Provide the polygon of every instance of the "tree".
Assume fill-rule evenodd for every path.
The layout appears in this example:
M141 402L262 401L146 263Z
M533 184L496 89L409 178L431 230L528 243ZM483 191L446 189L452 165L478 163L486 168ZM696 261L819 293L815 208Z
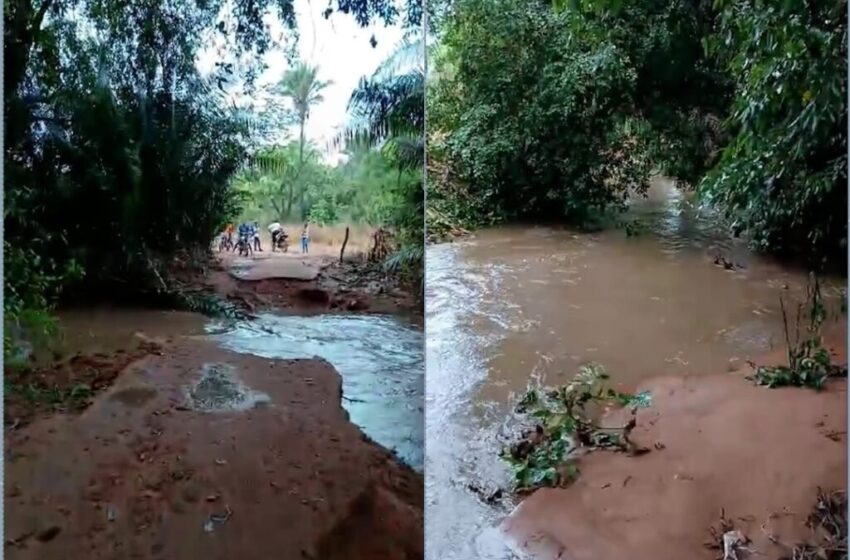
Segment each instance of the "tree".
M706 177L699 189L705 200L725 211L737 233L747 233L758 249L803 257L809 265L819 268L826 264L844 272L847 254L847 0L812 0L766 4L751 0L725 0L716 3L720 10L717 28L705 41L707 49L722 59L735 82L734 101L726 124L730 139L724 147L718 164Z
M284 96L290 98L296 111L299 125L299 165L302 169L304 164L305 132L305 126L310 114L311 107L323 101L322 91L328 87L333 82L318 80L319 67L308 64L300 60L293 68L287 70L279 84L279 93ZM306 188L302 185L300 192L300 202L302 217L305 211L304 200ZM292 194L288 203L287 214L291 211L293 201Z
M96 295L118 294L131 299L163 288L156 268L182 248L207 248L212 236L236 210L229 182L259 141L248 114L234 110L221 92L233 86L253 88L252 79L262 67L262 54L275 45L291 47L296 33L285 33L282 42L270 37L267 16L275 16L287 30L295 31L293 0L10 0L4 2L4 249L7 261L4 306L6 324L36 323L27 319L47 311L60 295L70 295L69 283ZM421 0L331 0L327 14L348 13L364 26L378 19L392 24L404 10L410 25L421 15ZM200 76L196 63L200 50L215 47L218 63L210 76ZM6 337L6 355L15 342Z
M371 77L363 79L350 98L349 110L354 120L340 138L351 148L379 148L384 159L397 169L398 179L392 192L399 201L389 223L399 235L400 245L397 252L386 263L389 268L403 268L421 287L424 252L423 244L424 194L422 174L425 150L424 139L425 104L424 41L420 32L411 32Z
M429 103L429 120L434 154L443 156L461 188L441 190L435 182L435 203L445 194L456 217L472 223L530 219L564 220L578 225L589 224L608 211L624 208L628 196L645 192L651 172L662 170L696 182L709 164L716 131L713 124L729 99L728 88L712 60L704 55L700 40L711 21L692 2L653 0L611 6L593 0L519 5L509 0L457 0L443 24Z

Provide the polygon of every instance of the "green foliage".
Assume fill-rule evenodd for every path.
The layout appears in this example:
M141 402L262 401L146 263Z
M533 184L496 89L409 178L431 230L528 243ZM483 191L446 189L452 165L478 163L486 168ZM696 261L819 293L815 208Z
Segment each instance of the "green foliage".
M51 334L50 309L60 294L130 297L167 288L157 268L179 249L206 248L223 223L235 215L237 202L228 185L257 140L259 119L232 107L225 94L254 88L254 79L262 67L262 54L278 43L289 50L294 44L295 11L291 0L224 1L10 0L4 3L4 168L6 281L4 356L16 357L22 340ZM403 14L410 25L422 16L420 0L406 0L403 6L394 0L333 0L325 16L338 12L350 14L364 27L377 18L391 23ZM200 76L196 63L199 54L218 39L223 45L211 74ZM273 13L288 31L280 42L272 38L264 18Z
M617 9L580 5L559 10L542 3L519 3L508 0L460 0L445 27L436 59L434 92L429 97L429 116L437 149L436 158L448 161L465 193L436 188L435 196L449 198L458 209L446 208L467 223L530 219L552 219L586 223L607 210L623 208L628 194L645 190L651 172L663 169L687 177L697 175L708 158L705 143L712 134L709 115L723 100L723 85L701 53L698 31L704 24L701 14L682 3L657 1L630 3ZM710 105L695 97L693 91L716 95ZM683 137L680 130L689 128L690 134Z
M515 490L523 492L544 486L554 486L568 484L578 475L578 469L568 456L580 447L608 448L624 451L642 451L634 448L628 437L634 425L633 421L623 427L603 428L595 424L593 405L618 404L623 407L634 409L651 405L651 397L647 392L634 395L619 392L606 386L608 376L602 367L596 364L589 364L582 367L570 383L553 390L538 388L531 389L525 394L516 407L517 412L533 419L536 424L535 429L502 453L502 458L510 464L514 472Z
M824 304L818 279L814 275L807 287L806 300L798 305L797 309L793 339L786 311L784 300L780 298L787 348L788 366L759 366L750 378L758 385L762 385L772 388L788 386L805 387L821 390L828 379L834 377L846 377L848 369L833 364L828 350L823 346L822 326L827 317L827 310ZM804 332L800 332L801 324Z
M334 184L337 175L334 169L326 165L321 159L321 154L307 143L302 150L300 141L263 149L252 158L251 164L240 172L234 179L234 187L240 196L243 208L242 216L251 221L260 217L276 220L292 220L299 221L309 215L312 205L324 197ZM296 200L300 201L298 207L294 204Z
M425 76L421 54L424 48L422 33L415 32L404 39L395 52L369 79L363 79L351 97L348 107L355 120L340 140L350 149L380 149L381 158L396 169L396 180L387 191L387 198L398 202L388 215L387 222L394 231L399 246L396 254L391 256L387 266L388 270L402 270L422 288L424 253L424 193L422 172L425 154L424 132L425 116Z
M81 280L84 274L82 269L73 261L69 261L64 269L58 271L52 261L45 262L45 257L40 256L32 246L21 246L10 242L7 238L4 242L4 268L5 272L4 293L4 362L7 366L15 368L23 367L27 364L29 344L39 347L47 346L57 331L56 321L50 316L51 303L64 283Z
M305 150L303 165L299 164L299 146L296 141L282 146L276 146L260 152L252 159L252 164L236 175L232 184L242 205L241 219L269 221L297 221L301 219L300 210L296 209L287 212L289 197L300 197L300 190L304 189L304 208L311 221L324 225L339 223L359 223L396 229L397 216L405 216L411 205L398 185L407 185L422 177L413 170L399 170L395 161L389 158L384 151L371 149L361 145L352 146L345 161L337 166L331 166L322 161L320 153L311 147Z
M626 197L643 192L650 173L662 173L699 190L702 200L724 211L736 234L745 233L757 249L806 258L814 269L829 265L841 271L846 262L847 106L847 0L772 2L753 0L623 2L608 0L559 0L552 3L518 3L511 0L461 0L440 5L429 107L430 204L447 220L474 227L506 220L564 220L579 224L596 221L600 213L623 207Z
M779 250L815 256L811 265L821 265L823 259L831 259L833 266L846 262L847 207L847 2L840 0L765 3L752 0L718 1L721 10L716 33L706 38L706 48L724 59L729 73L736 78L735 97L727 125L732 135L718 163L700 187L706 199L724 209L739 231L747 231L756 245L763 250Z

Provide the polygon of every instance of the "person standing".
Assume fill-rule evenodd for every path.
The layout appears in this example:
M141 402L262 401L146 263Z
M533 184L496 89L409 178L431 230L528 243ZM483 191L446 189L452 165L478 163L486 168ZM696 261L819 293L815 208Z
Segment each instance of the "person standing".
M275 251L279 243L279 238L283 233L283 229L279 222L274 222L267 227L270 233L272 242L272 251Z
M234 238L235 227L233 223L228 223L226 227L225 232L226 241L225 245L228 250L233 250L235 243Z
M309 243L309 224L305 223L302 231L301 238L302 253L308 253Z
M252 234L253 238L254 250L262 252L260 236L259 222L254 220L252 227Z

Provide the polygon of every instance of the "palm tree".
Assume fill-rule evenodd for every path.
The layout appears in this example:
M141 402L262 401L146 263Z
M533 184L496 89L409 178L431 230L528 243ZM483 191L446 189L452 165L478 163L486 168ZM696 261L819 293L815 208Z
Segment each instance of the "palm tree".
M282 96L290 98L296 111L300 129L299 141L299 175L304 163L305 127L312 106L323 101L322 91L333 83L318 79L319 68L299 60L294 67L286 71L278 86L279 92ZM301 187L300 200L302 212L304 211L304 197L306 188ZM293 194L292 189L290 193L289 208L291 210Z
M403 169L413 169L422 166L424 154L424 91L425 73L423 62L424 41L419 32L406 35L394 52L384 61L370 78L363 78L349 99L349 112L353 118L351 123L343 132L338 140L344 143L362 143L373 146L383 146L384 150L394 154L396 162Z
M337 139L337 143L352 147L358 145L379 148L398 169L400 180L404 171L422 170L424 163L425 73L423 56L425 44L421 32L407 35L389 58L385 60L371 76L362 80L349 99L349 112L353 120ZM406 269L412 272L415 280L422 287L422 265L424 254L422 225L424 209L422 180L400 183L397 187L405 202L395 213L393 225L400 235L401 245L384 263L388 269Z

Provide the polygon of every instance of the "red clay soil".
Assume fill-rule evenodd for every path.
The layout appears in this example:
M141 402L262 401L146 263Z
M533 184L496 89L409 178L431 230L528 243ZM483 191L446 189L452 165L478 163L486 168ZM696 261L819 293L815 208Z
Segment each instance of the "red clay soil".
M357 284L364 271L356 263L346 262L341 265L325 256L315 258L317 262L311 265L321 270L318 278L311 280L301 280L290 278L267 278L248 280L235 278L231 272L235 261L231 255L218 262L213 262L202 279L198 274L187 275L186 283L201 291L217 295L250 312L272 309L299 313L336 312L358 312L391 314L415 312L415 298L406 291L398 288L386 289L374 286L372 290ZM264 269L272 270L275 262L287 263L286 258L264 260Z
M83 409L89 405L91 397L108 388L122 371L130 364L149 354L159 352L159 345L151 342L142 342L130 351L120 350L111 354L76 355L52 366L38 369L34 371L24 370L20 371L6 370L4 377L6 383L11 389L6 392L4 399L4 425L13 429L27 424L36 417L49 415L54 412L77 411ZM86 393L79 398L75 392L81 387L86 387Z
M390 453L367 439L341 408L341 379L328 363L317 360L280 361L230 353L206 342L182 341L132 364L78 416L58 414L6 432L5 557L12 560L123 559L364 559L422 559L423 476L396 462ZM200 412L186 407L186 391L207 363L229 363L247 388L269 395L269 404L243 411Z
M786 545L795 545L811 536L805 522L816 501L818 486L828 490L847 489L847 380L835 380L822 392L799 388L768 389L751 385L742 371L701 377L654 379L639 388L652 391L652 407L639 411L632 440L654 450L637 458L611 452L596 452L579 459L580 478L569 488L539 490L525 500L502 525L513 542L536 558L571 560L710 560L723 556L705 547L711 526L717 527L722 511L752 542L750 548L759 553L743 557L771 560L787 556L790 550L771 541L771 537ZM846 336L835 338L836 362L846 363ZM760 361L765 364L782 363L782 351Z

